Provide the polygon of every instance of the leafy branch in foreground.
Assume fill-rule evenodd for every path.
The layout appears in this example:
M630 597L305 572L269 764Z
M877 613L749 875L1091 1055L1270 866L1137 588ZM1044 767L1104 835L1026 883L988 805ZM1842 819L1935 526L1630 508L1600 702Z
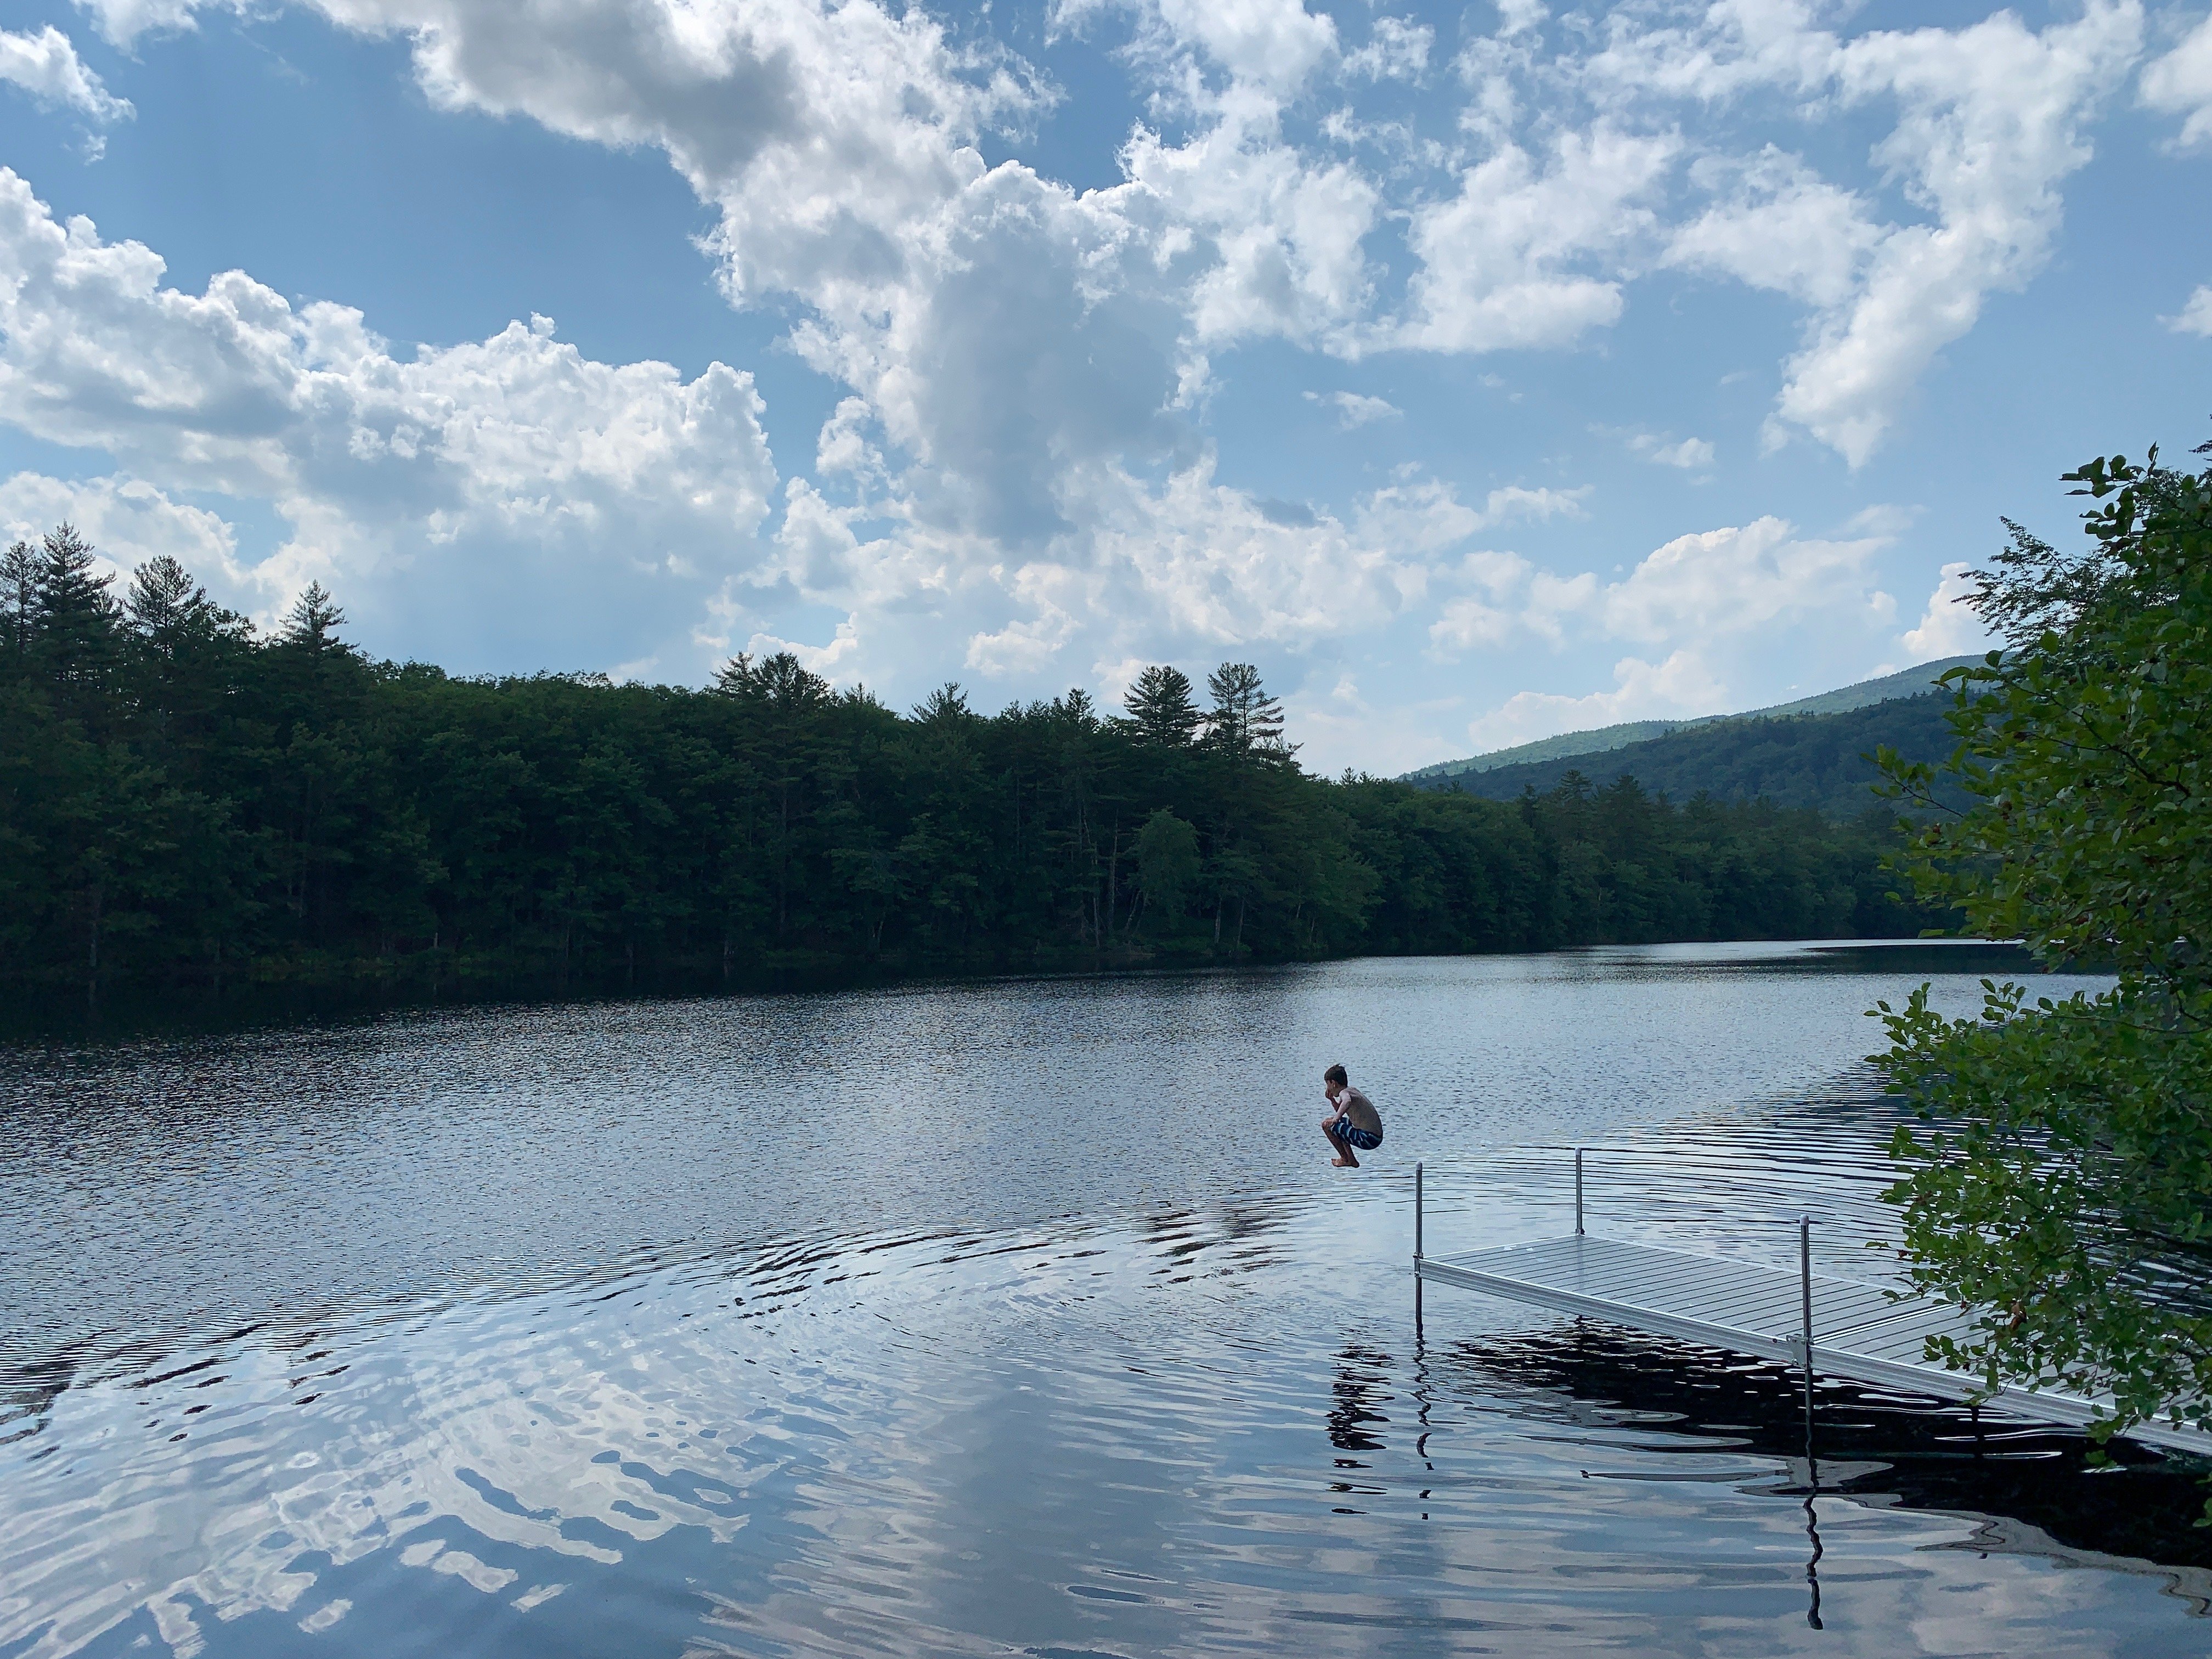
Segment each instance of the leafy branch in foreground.
M2045 964L2111 967L2114 988L2056 1001L1987 981L1981 1018L1950 1021L1931 1010L1923 986L1901 1011L1879 1006L1892 1047L1876 1058L1922 1116L1892 1147L1905 1171L1887 1195L1902 1206L1904 1246L1919 1287L1980 1310L1974 1339L1941 1346L1946 1361L1996 1383L2045 1383L2112 1400L2100 1436L2154 1419L2212 1428L2212 1312L2198 1289L2212 1261L2212 791L2204 757L2212 723L2212 477L2160 467L2154 450L2146 465L2102 458L2065 477L2097 504L2084 517L2090 548L2065 556L2019 528L1993 570L1978 573L1978 611L2006 644L1978 667L1952 671L1957 750L1942 769L1972 798L1966 811L1925 826L1901 859L1922 898L1955 904L1981 936L2019 939ZM1937 769L1881 757L1894 795L1929 799Z

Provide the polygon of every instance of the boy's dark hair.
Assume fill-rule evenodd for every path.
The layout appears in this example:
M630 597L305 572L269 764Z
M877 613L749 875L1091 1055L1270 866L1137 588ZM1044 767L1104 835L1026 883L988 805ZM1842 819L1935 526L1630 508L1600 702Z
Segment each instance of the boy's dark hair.
M1325 1082L1341 1087L1348 1085L1348 1077L1345 1067L1340 1064L1334 1064L1328 1068L1324 1075Z

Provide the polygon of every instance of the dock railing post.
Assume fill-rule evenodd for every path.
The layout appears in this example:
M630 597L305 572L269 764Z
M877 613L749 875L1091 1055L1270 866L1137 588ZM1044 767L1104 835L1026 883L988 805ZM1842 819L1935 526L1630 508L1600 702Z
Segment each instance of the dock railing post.
M1413 1255L1417 1267L1423 1258L1424 1200L1424 1165L1417 1161L1416 1171Z
M1577 1148L1575 1154L1575 1235L1579 1237L1584 1234L1583 1214L1583 1149Z

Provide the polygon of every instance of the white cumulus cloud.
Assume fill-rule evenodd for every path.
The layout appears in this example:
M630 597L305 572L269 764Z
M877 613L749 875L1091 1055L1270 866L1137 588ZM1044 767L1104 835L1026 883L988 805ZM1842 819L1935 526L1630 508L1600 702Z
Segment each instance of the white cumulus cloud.
M1338 52L1335 21L1325 13L1309 12L1299 0L1139 0L1132 6L1156 32L1150 44L1163 55L1197 54L1228 73L1233 82L1277 102L1294 96L1322 65ZM1076 3L1062 7L1063 18L1104 7Z
M1346 626L1361 582L1334 589L1330 605L1293 597L1364 557L1333 519L1279 523L1255 500L1216 482L1180 410L1206 392L1207 352L1266 335L1342 350L1370 295L1363 239L1376 198L1350 165L1302 153L1280 138L1279 111L1336 52L1334 24L1287 0L1228 6L1167 3L1142 11L1157 55L1201 65L1215 79L1181 86L1189 135L1176 143L1139 130L1124 149L1125 184L1079 192L1014 161L987 166L976 140L1033 118L1049 96L1011 55L954 42L927 13L891 13L869 1L730 0L623 6L471 0L325 0L319 9L348 27L410 38L423 88L444 106L528 115L552 130L607 144L657 144L720 217L709 242L735 303L786 295L799 302L793 342L807 362L851 391L817 446L824 476L788 494L772 586L840 607L871 660L900 660L958 630L980 672L1010 672L1098 644L1115 602L1149 616L1169 592L1168 615L1200 635ZM714 637L744 640L772 597L752 577L721 594ZM125 5L106 13L119 37L153 15ZM1312 565L1286 586L1278 566Z
M1630 451L1654 463L1683 470L1695 470L1711 466L1717 453L1711 441L1693 437L1670 443L1656 434L1639 434L1629 439Z
M1790 362L1777 414L1833 447L1855 466L1864 462L1893 424L1909 390L1940 350L1972 327L1990 292L2021 287L2045 263L2061 212L2060 181L2090 160L2086 127L2097 106L2119 82L2139 50L2143 17L2136 0L2090 0L2080 19L2034 33L2007 11L1963 29L1874 33L1847 44L1837 65L1836 87L1848 103L1893 102L1899 123L1875 152L1930 221L1886 227L1850 298L1816 318L1805 349Z
M1679 536L1650 553L1620 580L1606 584L1589 572L1567 581L1554 577L1533 582L1526 617L1529 626L1556 637L1571 625L1594 627L1609 637L1658 643L1741 633L1839 607L1873 610L1882 603L1871 586L1870 562L1889 538L1877 535L1840 540L1802 538L1789 522L1770 515L1741 526Z
M1869 258L1882 239L1882 230L1863 198L1820 177L1799 160L1770 146L1747 161L1705 157L1692 169L1692 177L1719 198L1671 234L1664 258L1671 264L1724 275L1821 307L1840 307L1850 298Z
M1464 593L1445 602L1427 633L1434 652L1448 659L1480 647L1502 645L1513 635L1516 620L1510 612L1480 597Z
M1802 537L1790 522L1769 515L1747 524L1683 535L1656 548L1620 580L1607 581L1591 570L1565 575L1537 568L1518 555L1488 552L1467 556L1457 573L1438 571L1437 585L1469 590L1446 599L1429 631L1431 651L1446 658L1521 635L1564 644L1571 635L1654 645L1675 652L1753 635L1809 617L1862 617L1869 623L1886 623L1893 613L1893 603L1873 584L1872 562L1892 538L1880 533L1839 540Z
M1515 145L1464 171L1455 196L1416 211L1408 235L1410 248L1420 263L1409 288L1409 313L1398 337L1401 344L1457 353L1562 346L1619 319L1625 301L1609 256L1650 228L1655 216L1644 202L1673 161L1678 146L1670 137L1635 134L1601 126L1559 136L1544 161Z
M1696 650L1684 647L1655 664L1637 657L1622 658L1613 667L1614 686L1580 696L1537 692L1520 692L1468 724L1468 736L1478 754L1563 733L1639 720L1689 718L1725 711L1728 691Z
M1848 39L1815 24L1810 7L1774 1L1669 10L1620 9L1608 20L1604 49L1553 71L1621 113L1683 99L1709 106L1772 90L1796 100L1805 116L1867 112L1893 120L1872 159L1921 217L1881 219L1863 191L1834 184L1771 143L1740 155L1718 146L1692 167L1692 180L1717 199L1667 237L1662 259L1788 294L1813 307L1803 346L1788 362L1770 441L1801 428L1859 466L1875 451L1936 354L1973 326L1990 293L2022 287L2045 264L2061 215L2060 184L2089 161L2088 128L2140 54L2144 16L2139 0L2087 0L2080 16L2035 31L2008 10L1961 27L1875 30Z
M1435 38L1433 28L1412 20L1385 15L1373 21L1369 44L1345 55L1344 68L1347 75L1362 76L1375 79L1416 79L1427 68Z
M1275 138L1271 120L1255 124L1231 116L1182 144L1169 144L1148 131L1137 133L1121 156L1132 186L1114 205L1139 224L1163 221L1170 228L1157 246L1170 257L1182 236L1203 236L1208 252L1182 303L1196 343L1209 348L1267 335L1348 349L1352 331L1369 304L1373 284L1364 246L1380 199L1375 185L1349 163L1305 156Z
M1218 475L1200 422L1234 353L1267 341L1328 355L1565 350L1600 343L1656 268L1781 294L1803 315L1771 423L1863 464L1892 432L1921 377L1997 291L2027 283L2045 263L2094 120L2142 53L2140 0L2098 0L2039 28L2008 10L1960 27L1847 32L1844 14L1789 0L1653 0L1565 27L1520 0L1460 53L1447 134L1369 116L1434 52L1427 25L1375 16L1358 46L1302 0L1061 0L1054 29L1116 29L1140 118L1117 138L1118 180L1084 190L1011 158L1062 94L976 21L877 0L294 0L345 29L408 44L420 89L440 108L524 118L580 141L661 150L714 216L706 246L732 305L776 309L800 358L839 385L806 477L776 478L748 376L719 365L689 383L662 366L592 364L533 325L408 358L335 306L293 305L237 272L190 296L161 287L157 258L45 220L7 337L8 416L58 441L103 449L158 489L227 491L276 502L293 538L264 571L272 589L323 569L382 573L390 603L419 611L621 580L632 621L605 655L631 665L805 634L825 668L854 678L955 656L994 677L1126 662L1179 641L1299 647L1437 604L1430 644L1448 653L1511 636L1618 638L1667 667L1686 641L1845 605L1878 611L1868 565L1879 540L1805 538L1776 516L1668 543L1620 581L1526 568L1498 590L1454 574L1449 561L1486 525L1579 511L1578 491L1504 485L1479 504L1431 480L1334 504L1270 501ZM85 0L112 42L191 24L193 0ZM2193 121L2187 42L2143 79L2142 96ZM1715 464L1712 440L1667 437L1637 452L1691 472ZM1346 426L1390 418L1389 404L1346 392L1328 402ZM804 629L781 617L794 602L834 613Z
M108 93L100 76L83 63L70 38L49 24L34 33L0 30L0 79L22 88L43 104L71 109L103 124L134 115L133 105Z
M1151 623L1146 630L1223 647L1257 640L1291 644L1312 634L1333 636L1377 627L1425 593L1429 564L1419 547L1407 550L1373 534L1374 510L1348 526L1327 514L1277 509L1216 482L1211 460L1172 477L1163 489L1151 491L1119 472L1103 471L1088 478L1087 520L1098 525L1089 562L1099 574L1080 587L1126 573L1120 585L1137 590L1118 603Z
M60 224L16 173L0 171L0 416L47 441L103 452L152 491L207 492L270 504L289 525L290 539L250 573L256 591L231 596L265 613L313 577L343 590L359 620L407 618L410 637L439 644L463 667L495 657L594 666L660 653L683 659L706 595L761 561L755 542L774 480L750 377L717 364L688 383L665 364L608 365L586 359L540 318L482 342L395 357L355 311L322 302L299 307L237 270L216 276L198 296L162 285L163 261L143 244L104 242L88 218Z
M2047 260L2064 180L2088 159L2087 125L2142 52L2140 0L2087 0L2079 17L2035 30L2008 10L1961 27L1844 33L1797 0L1625 7L1547 46L1541 6L1515 6L1461 52L1462 147L1413 141L1380 173L1295 134L1291 113L1316 89L1421 72L1434 43L1428 26L1386 15L1347 52L1332 18L1295 0L1062 0L1056 27L1131 27L1123 58L1151 101L1121 153L1124 184L1082 192L980 150L986 135L1014 140L1058 95L1015 54L916 9L842 0L302 0L345 28L408 40L423 90L441 106L526 116L558 132L613 146L659 146L719 216L712 242L735 303L796 298L800 349L868 404L889 446L920 468L906 488L925 515L996 539L1035 542L1066 528L1050 504L1065 469L1117 459L1187 465L1187 434L1171 416L1205 396L1214 353L1268 337L1348 356L1387 345L1450 353L1570 347L1620 320L1633 281L1656 263L1710 272L1787 294L1809 309L1803 344L1787 364L1771 434L1805 431L1858 465L1881 442L1936 355L1973 325L1989 294L2023 285ZM1778 95L1801 123L1875 120L1875 178L1838 183L1771 142L1739 143L1718 115ZM2208 37L2201 27L2145 74L2142 95L2157 107L2198 111ZM189 23L193 0L87 0L112 40ZM1391 297L1374 241L1400 236L1413 270L1401 301ZM1684 161L1701 201L1680 215L1674 197ZM1335 112L1322 131L1394 131ZM1913 212L1886 216L1875 201L1893 185Z
M1970 603L1978 590L1971 575L1971 566L1961 562L1945 564L1919 624L1900 635L1899 643L1914 663L1972 653L1988 649L1992 641Z
M2185 149L2212 143L2212 15L2201 20L2172 49L2144 68L2139 84L2142 104L2156 112L2184 118L2174 143Z
M236 540L232 526L214 512L174 500L143 480L109 475L74 482L24 471L0 483L0 542L33 541L63 521L71 523L94 548L104 573L120 578L145 561L163 554L174 557L216 587L237 591L247 580L236 562ZM119 598L128 584L119 580L110 591Z
M1403 411L1383 398L1341 391L1324 394L1308 391L1304 395L1307 400L1328 404L1336 410L1340 424L1346 429L1401 416Z
M2200 285L2192 293L2178 314L2166 319L2169 327L2177 331L2212 338L2212 285Z

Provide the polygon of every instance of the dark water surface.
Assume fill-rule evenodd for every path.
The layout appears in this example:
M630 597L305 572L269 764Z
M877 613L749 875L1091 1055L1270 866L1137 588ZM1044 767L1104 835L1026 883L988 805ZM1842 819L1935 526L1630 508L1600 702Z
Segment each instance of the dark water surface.
M2182 1654L2212 1649L2212 1558L2190 1479L2158 1462L2091 1473L2076 1437L1839 1386L1820 1398L1821 1491L1806 1488L1800 1397L1783 1370L1433 1287L1417 1329L1408 1275L1412 1162L1428 1164L1432 1249L1562 1231L1571 1145L1591 1146L1593 1229L1781 1261L1809 1210L1827 1270L1872 1277L1887 1111L1857 1060L1879 1037L1860 1011L1933 971L1948 1006L1972 1005L1977 957L1756 946L1345 963L1236 976L1003 982L822 996L423 1012L337 1029L0 1052L0 1655L539 1655L1558 1653ZM1389 1141L1357 1175L1325 1168L1317 1072L1341 1058L1385 1110Z

